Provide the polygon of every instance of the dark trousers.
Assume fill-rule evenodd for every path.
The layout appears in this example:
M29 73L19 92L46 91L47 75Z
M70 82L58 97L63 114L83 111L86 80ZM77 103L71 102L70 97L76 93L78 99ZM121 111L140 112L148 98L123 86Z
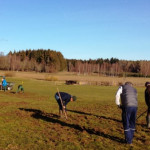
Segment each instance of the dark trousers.
M62 106L59 96L55 95L55 98L59 106L59 110L62 110Z
M150 106L148 106L147 115L146 117L147 127L150 128Z
M3 86L4 91L6 91L7 87L8 86Z
M137 107L123 107L122 110L122 118L124 131L125 137L126 142L129 144L133 143L132 142L133 136L134 136L135 128L136 117Z
M60 99L59 99L57 100L56 100L59 106L59 110L62 110L62 105Z

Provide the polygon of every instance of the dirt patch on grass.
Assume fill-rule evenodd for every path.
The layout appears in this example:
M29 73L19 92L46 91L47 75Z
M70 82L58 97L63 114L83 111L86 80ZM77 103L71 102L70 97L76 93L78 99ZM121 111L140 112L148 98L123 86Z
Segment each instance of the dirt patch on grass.
M0 106L3 107L8 106L13 104L13 102L0 102Z
M37 96L36 94L27 92L25 93L20 93L8 92L4 92L3 95L5 95L15 98L15 97L23 100L24 99L25 100L30 99L35 100L42 101L46 99L47 99L47 97L41 96ZM20 103L21 105L21 102L18 102L18 105Z
M0 107L14 106L16 105L17 106L24 105L28 105L30 103L22 101L20 102L0 102Z

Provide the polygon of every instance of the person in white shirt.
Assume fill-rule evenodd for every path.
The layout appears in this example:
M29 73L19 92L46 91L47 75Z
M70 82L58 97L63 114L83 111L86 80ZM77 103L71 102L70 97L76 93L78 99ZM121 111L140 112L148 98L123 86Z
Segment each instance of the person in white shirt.
M122 109L122 118L123 126L124 130L125 140L127 144L132 144L132 142L134 134L135 128L136 116L138 104L137 97L137 90L134 88L132 83L131 82L127 82L123 85L118 88L116 95L116 99L115 101L117 106Z

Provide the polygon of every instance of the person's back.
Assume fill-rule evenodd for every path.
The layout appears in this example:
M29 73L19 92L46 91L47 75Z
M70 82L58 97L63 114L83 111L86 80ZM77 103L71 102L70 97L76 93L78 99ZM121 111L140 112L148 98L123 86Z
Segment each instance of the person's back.
M122 86L122 91L121 98L122 106L127 107L137 107L138 104L137 99L137 92L135 88L133 88L130 84L126 84Z
M64 105L68 105L67 104L70 100L71 99L71 95L67 93L63 92L58 92L60 93L58 94L57 92L56 94L59 98L59 94L61 94L60 95Z
M148 108L147 111L146 121L147 123L147 127L150 128L150 82L146 82L145 87L146 85L145 94L145 102Z

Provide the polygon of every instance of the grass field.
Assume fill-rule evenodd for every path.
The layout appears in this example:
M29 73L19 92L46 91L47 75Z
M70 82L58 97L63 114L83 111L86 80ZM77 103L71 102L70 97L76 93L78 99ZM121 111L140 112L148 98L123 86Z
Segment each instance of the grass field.
M142 149L146 150L150 149L150 130L146 128L145 115L139 118L137 122L135 135L132 148L124 143L124 137L121 119L121 110L116 107L115 102L115 94L118 86L106 86L84 85L71 85L59 84L53 81L46 81L34 75L33 78L19 74L21 76L7 77L7 81L15 82L14 90L5 92L1 91L0 92L0 150L104 150L138 149ZM67 105L68 111L68 121L63 118L59 118L58 113L58 107L53 95L57 92L57 87L61 91L67 92L78 97L77 102L71 102ZM136 87L138 91L139 108L137 116L138 116L147 109L144 100L144 86ZM23 80L25 92L24 94L16 93L17 87ZM144 79L141 83L145 81Z

